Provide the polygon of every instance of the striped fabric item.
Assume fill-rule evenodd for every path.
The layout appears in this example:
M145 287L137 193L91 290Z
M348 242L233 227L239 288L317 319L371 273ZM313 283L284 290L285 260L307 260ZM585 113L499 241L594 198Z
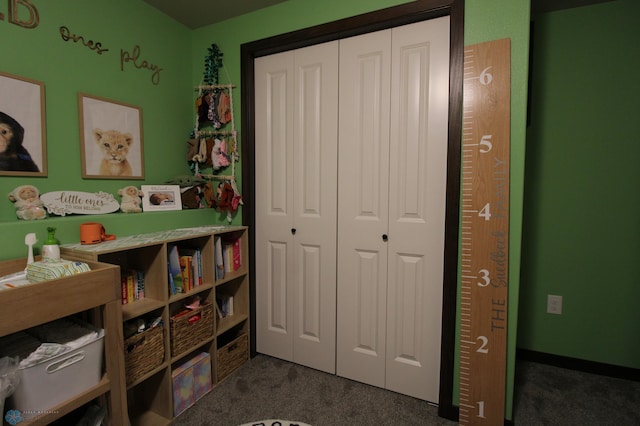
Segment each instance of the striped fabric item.
M37 261L27 265L26 274L27 272L27 279L31 282L38 282L55 279L76 274L82 272L90 271L89 265L83 262L58 259L54 260L49 259L45 260Z

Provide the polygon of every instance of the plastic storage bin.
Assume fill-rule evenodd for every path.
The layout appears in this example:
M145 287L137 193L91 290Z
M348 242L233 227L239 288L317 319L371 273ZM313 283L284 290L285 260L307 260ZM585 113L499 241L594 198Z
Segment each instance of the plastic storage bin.
M190 407L203 396L210 391L212 387L211 368L211 358L208 353L202 352L190 360L182 364L172 372L173 397L174 407L174 416L177 416Z
M100 382L102 375L102 363L104 339L104 331L100 330L96 339L88 342L76 349L45 360L37 364L19 369L20 377L20 383L11 397L7 400L7 407L18 410L26 414L32 413L36 415L70 399L96 385Z

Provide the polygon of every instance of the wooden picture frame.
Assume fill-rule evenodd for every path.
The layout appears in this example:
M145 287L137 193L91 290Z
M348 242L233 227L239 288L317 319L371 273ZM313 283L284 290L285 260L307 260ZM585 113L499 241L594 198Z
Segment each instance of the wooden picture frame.
M141 107L83 93L78 93L82 170L82 178L117 179L144 179L143 132Z
M43 82L5 73L0 71L0 176L47 176L46 133L45 108L45 91Z
M143 211L157 211L182 210L181 194L179 185L141 185L141 191L143 192L142 203Z

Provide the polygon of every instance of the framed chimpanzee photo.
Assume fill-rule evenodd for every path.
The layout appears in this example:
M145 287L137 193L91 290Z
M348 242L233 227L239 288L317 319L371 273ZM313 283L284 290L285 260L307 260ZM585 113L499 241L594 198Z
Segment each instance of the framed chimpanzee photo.
M46 137L45 114L45 98L44 83L35 80L0 72L0 176L47 176Z

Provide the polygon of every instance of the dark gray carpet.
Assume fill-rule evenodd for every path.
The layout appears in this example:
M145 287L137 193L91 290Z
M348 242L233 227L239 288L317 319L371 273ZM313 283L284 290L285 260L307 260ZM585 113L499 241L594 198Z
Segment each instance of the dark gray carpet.
M201 425L234 426L266 419L278 419L304 422L314 426L333 425L419 425L454 425L458 424L437 417L437 408L423 401L356 382L267 356L258 355L220 383L207 395L198 401L195 406L183 413L174 420L174 425L189 426Z
M369 425L457 425L458 423L437 417L437 408L422 401L263 355L258 355L220 383L194 406L176 418L172 424L182 426L234 426L266 419L278 419L304 422L314 426ZM514 421L516 425L613 425L627 426L640 425L640 383L610 378L519 360L516 377L516 394L514 404Z
M640 426L640 382L608 377L526 361L518 361L516 369L516 390L514 402L514 422L519 426L557 425L578 426Z

